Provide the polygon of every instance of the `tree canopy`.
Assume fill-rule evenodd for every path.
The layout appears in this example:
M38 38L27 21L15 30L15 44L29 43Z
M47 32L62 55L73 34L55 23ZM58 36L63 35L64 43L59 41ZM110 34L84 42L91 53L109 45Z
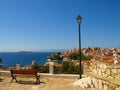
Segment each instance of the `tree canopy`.
M79 60L80 59L80 55L78 51L77 53L71 53L68 57L74 60ZM82 60L89 60L93 58L90 56L85 56L82 52L81 55Z
M0 63L2 63L2 58L0 58Z
M62 61L64 57L60 52L57 53L52 55L47 58L51 60L52 61L56 61L54 60L61 61ZM68 59L69 58L73 60L79 60L80 59L80 55L79 52L74 52L76 53L72 53L68 55ZM91 60L92 58L92 56L85 56L82 52L81 54L81 59L84 60Z
M59 51L57 54L54 54L48 57L48 59L55 60L63 60L63 57Z

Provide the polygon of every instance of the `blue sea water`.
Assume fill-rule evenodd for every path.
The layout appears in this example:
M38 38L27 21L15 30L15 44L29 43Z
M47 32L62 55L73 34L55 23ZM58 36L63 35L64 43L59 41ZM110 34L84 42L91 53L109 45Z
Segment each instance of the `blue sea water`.
M46 63L48 55L49 57L50 55L56 53L54 52L0 52L0 58L2 58L2 63L4 68L13 67L14 66L19 62L21 66L30 65L31 65L33 60L35 60L38 64L42 65Z

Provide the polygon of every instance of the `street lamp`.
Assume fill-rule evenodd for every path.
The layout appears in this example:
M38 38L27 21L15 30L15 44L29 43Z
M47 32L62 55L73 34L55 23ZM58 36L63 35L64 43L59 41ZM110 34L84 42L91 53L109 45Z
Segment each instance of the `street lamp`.
M79 15L76 19L78 23L79 35L79 56L80 54L79 63L79 69L80 67L79 71L80 69L79 73L79 77L81 80L82 76L81 73L82 75L82 73L81 60L82 62L81 57L81 35L80 26L82 19L83 18Z

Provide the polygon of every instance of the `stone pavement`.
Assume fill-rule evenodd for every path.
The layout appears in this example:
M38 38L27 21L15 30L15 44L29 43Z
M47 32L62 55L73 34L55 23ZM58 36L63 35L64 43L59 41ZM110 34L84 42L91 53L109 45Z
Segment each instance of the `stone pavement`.
M11 79L11 78L10 76L0 75L0 90L97 90L99 89L92 88L88 88L84 89L77 86L74 86L73 83L78 79L73 78L73 79L60 78L48 77L41 77L41 81L42 83L38 85L35 85L34 83L36 79L34 78L36 77L19 77L18 75L17 79L21 82L17 83L14 81L12 82L14 83L10 83Z

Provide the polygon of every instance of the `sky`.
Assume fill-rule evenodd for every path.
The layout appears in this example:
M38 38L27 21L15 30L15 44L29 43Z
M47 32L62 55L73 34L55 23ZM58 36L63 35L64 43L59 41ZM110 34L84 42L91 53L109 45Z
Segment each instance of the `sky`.
M79 45L78 40L78 24L75 18L79 15L82 17L81 28L80 27L81 35L81 44L82 48L93 47L109 48L113 48L120 47L120 38L119 40L120 34L120 0L0 0L0 52L9 51L27 51L38 50L59 49L67 49L78 48Z

